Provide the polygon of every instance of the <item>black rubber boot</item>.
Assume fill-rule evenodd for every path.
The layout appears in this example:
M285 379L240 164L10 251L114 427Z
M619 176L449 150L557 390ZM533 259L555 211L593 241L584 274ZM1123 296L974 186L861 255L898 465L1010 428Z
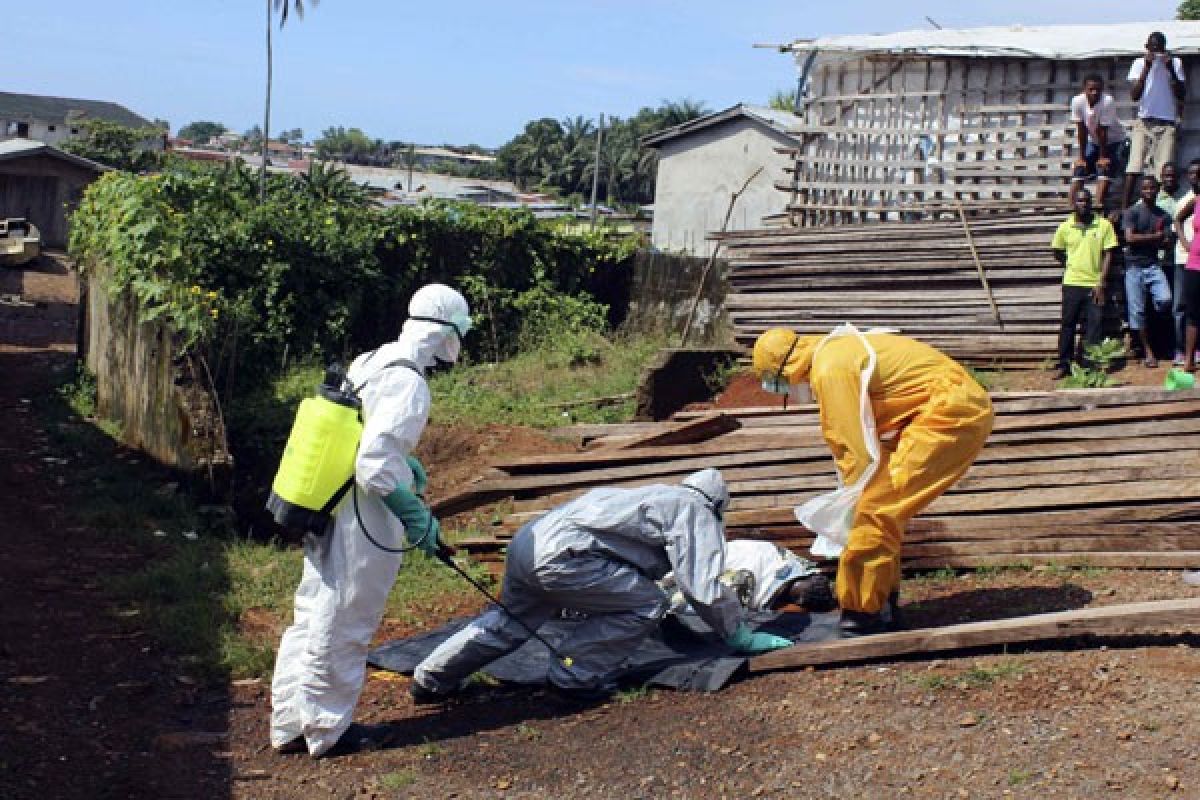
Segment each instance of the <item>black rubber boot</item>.
M307 753L307 744L304 736L299 736L282 745L274 748L276 753L282 755L286 755L303 754Z
M335 757L357 753L375 751L386 748L396 740L398 732L393 726L384 724L371 725L356 723L352 723L342 735L334 746L329 750L316 757L321 758Z
M459 693L455 692L442 692L429 689L423 686L414 680L411 684L409 690L410 695L414 704L418 706L444 704L451 701Z
M839 631L842 638L852 638L886 632L889 626L888 621L882 612L872 613L842 609L839 624Z

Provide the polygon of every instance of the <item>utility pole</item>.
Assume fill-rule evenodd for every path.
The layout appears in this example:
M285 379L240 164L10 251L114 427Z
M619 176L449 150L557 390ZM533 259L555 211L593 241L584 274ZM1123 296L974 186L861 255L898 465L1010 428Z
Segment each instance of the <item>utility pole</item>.
M591 194L591 210L590 221L591 229L594 230L597 218L597 197L600 168L601 145L603 136L604 118L603 112L599 117L599 125L597 131L597 136L593 180Z

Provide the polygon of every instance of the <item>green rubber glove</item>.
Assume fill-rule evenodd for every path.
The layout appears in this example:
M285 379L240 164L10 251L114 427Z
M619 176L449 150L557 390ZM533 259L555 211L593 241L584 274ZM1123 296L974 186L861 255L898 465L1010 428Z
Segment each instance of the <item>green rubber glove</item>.
M427 485L427 473L421 462L415 455L410 454L406 456L406 460L413 474L413 492L417 495L424 496Z
M741 624L732 636L726 640L729 645L739 652L751 655L755 655L789 647L794 644L790 639L760 632L752 632L746 624Z
M398 488L384 498L384 503L395 516L401 520L405 528L405 536L410 545L417 547L431 557L435 557L441 548L440 537L440 526L426 505L411 491L405 488Z

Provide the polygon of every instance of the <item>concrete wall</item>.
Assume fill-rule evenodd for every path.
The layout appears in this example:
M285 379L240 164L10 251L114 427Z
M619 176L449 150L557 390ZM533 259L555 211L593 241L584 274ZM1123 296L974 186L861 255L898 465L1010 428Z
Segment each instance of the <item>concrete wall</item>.
M64 123L48 123L43 121L22 119L18 120L7 120L0 117L0 140L17 137L16 131L9 132L10 125L22 124L28 126L28 132L20 134L24 138L32 139L55 146L79 134L78 126Z
M660 146L655 198L652 243L657 250L705 257L713 252L714 243L705 239L708 233L720 230L732 195L760 167L764 168L739 199L729 223L729 230L741 230L761 227L763 216L784 212L787 195L774 188L774 182L782 178L784 168L791 165L790 157L774 152L775 147L794 146L794 141L785 135L757 121L742 117L665 142Z
M683 331L708 259L696 257L642 251L635 256L628 312L624 325L628 328L641 331L665 330L677 335ZM726 337L728 326L724 308L728 288L725 278L725 263L717 259L706 277L689 337L689 343L723 341Z
M177 356L175 338L161 325L134 322L134 304L130 298L111 298L103 285L103 280L94 269L86 278L82 350L87 367L97 376L97 414L120 423L123 442L152 456L166 466L202 476L215 490L224 492L232 465L225 438L224 427L198 365L191 358Z
M95 172L64 160L44 155L0 161L0 216L26 217L40 229L44 246L61 248L66 246L68 235L68 214L78 205L84 188L98 176Z

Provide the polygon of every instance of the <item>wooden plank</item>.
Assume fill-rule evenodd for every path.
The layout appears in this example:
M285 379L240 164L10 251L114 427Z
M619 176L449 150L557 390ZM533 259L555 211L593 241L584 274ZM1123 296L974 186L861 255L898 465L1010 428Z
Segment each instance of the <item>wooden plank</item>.
M969 648L990 647L1062 640L1085 636L1119 636L1200 632L1200 598L1118 605L1050 613L1008 619L881 634L853 639L798 645L750 659L749 670L754 673L821 665L846 663L916 654L942 653Z
M742 426L738 419L720 412L707 414L695 420L670 424L658 431L622 444L621 449L631 449L685 444L703 441L737 429Z

